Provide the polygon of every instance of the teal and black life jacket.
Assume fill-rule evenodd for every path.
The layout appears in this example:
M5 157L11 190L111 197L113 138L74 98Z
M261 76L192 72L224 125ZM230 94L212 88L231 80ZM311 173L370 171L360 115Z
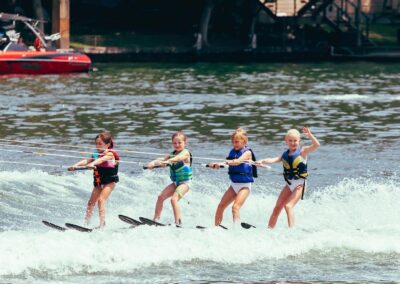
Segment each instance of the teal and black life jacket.
M289 155L290 150L285 151L282 155L282 163L284 171L283 173L285 181L289 184L291 184L289 180L296 180L302 178L302 179L306 179L308 175L307 168L307 161L301 156L301 152L298 148L292 155Z
M230 178L232 182L237 183L243 183L254 182L253 176L254 177L258 177L257 172L257 167L253 165L251 165L247 163L243 163L236 166L229 166L229 170L228 173ZM241 157L246 151L251 151L253 161L257 161L254 153L252 149L246 146L239 150L232 149L227 158L227 160L239 159L237 158Z
M170 179L174 182L181 182L188 181L192 179L192 155L190 151L188 151L190 155L190 163L185 163L182 161L177 162L170 166ZM177 155L176 151L175 151L170 154L171 158Z

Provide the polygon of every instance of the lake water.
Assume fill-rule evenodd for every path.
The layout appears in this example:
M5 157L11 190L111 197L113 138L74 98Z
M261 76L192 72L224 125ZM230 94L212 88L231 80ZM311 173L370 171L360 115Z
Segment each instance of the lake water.
M371 283L400 282L400 168L399 164L400 102L400 64L383 65L368 63L336 64L323 63L319 64L200 64L190 65L156 64L98 65L98 71L91 74L36 76L0 76L0 145L0 283L233 283L320 282L339 283L348 282ZM248 129L249 143L259 158L279 156L285 149L283 137L288 129L309 126L322 145L309 159L310 176L304 199L295 208L296 228L288 230L284 211L280 217L275 230L267 230L266 224L283 183L281 164L273 165L271 169L260 169L251 194L241 211L241 220L256 225L255 229L245 230L232 223L231 208L226 209L223 223L228 229L213 228L214 213L219 201L229 184L227 170L212 171L201 165L211 160L225 159L231 147L230 134L239 126ZM67 222L82 224L87 201L91 191L92 181L91 172L68 173L64 168L87 156L86 152L94 148L94 137L104 129L110 130L116 137L116 150L121 154L120 180L107 205L107 228L88 234L72 231L62 233L44 226L40 220L47 220L61 225ZM194 156L194 178L191 191L181 201L184 228L143 226L133 229L118 219L118 214L152 217L157 195L169 182L168 169L143 171L142 166L152 159L172 151L170 137L176 130L183 130L189 137L189 148ZM173 223L172 209L167 199L161 220L165 223ZM92 225L98 225L98 216L95 210ZM211 227L206 230L195 229L196 225ZM302 143L306 146L310 141L305 138Z

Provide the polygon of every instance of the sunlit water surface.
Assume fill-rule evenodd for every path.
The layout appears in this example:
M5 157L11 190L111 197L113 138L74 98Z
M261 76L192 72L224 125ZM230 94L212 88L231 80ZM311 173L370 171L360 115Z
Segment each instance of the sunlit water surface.
M399 134L400 126L400 65L357 64L274 64L240 65L218 64L176 65L98 65L99 71L91 74L58 76L0 76L0 145L0 282L11 283L176 283L307 282L400 282ZM266 224L283 183L280 165L273 165L271 169L261 169L250 196L241 211L241 219L258 227L247 231L232 223L230 207L226 210L223 223L229 230L212 228L215 209L229 182L226 170L212 171L202 165L212 159L225 159L230 149L230 134L238 126L246 128L249 134L249 144L259 158L278 156L286 149L282 138L288 129L309 126L323 146L309 158L310 176L304 199L295 207L296 227L292 230L287 229L286 216L282 214L274 231L266 230ZM106 229L88 234L72 231L62 233L43 226L40 220L47 220L61 225L67 222L82 224L86 203L91 191L92 179L90 172L68 173L64 168L89 155L85 153L94 147L94 136L105 128L116 136L116 148L121 155L120 182L108 201ZM172 151L170 137L176 130L184 130L189 139L189 148L194 154L194 179L191 190L181 202L184 228L143 226L133 229L118 219L117 214L152 217L158 192L169 183L168 170L143 171L142 166L154 158ZM173 223L171 204L166 200L162 217L164 223ZM195 229L196 225L211 227L206 230ZM99 221L95 212L93 226ZM303 139L304 146L310 142Z

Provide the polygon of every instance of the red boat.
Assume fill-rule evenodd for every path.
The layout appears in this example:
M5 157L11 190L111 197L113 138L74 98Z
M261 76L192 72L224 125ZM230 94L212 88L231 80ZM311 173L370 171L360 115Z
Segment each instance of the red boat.
M50 74L80 72L88 72L91 65L91 61L89 57L83 54L70 52L48 51L0 51L0 74Z
M54 74L80 72L88 72L91 66L91 60L87 55L75 52L58 50L52 47L52 42L60 38L59 34L54 34L50 36L43 35L36 26L38 21L22 16L12 14L0 13L0 74ZM26 28L34 35L35 39L32 46L27 46L21 39L20 34L15 31L15 21L23 22Z

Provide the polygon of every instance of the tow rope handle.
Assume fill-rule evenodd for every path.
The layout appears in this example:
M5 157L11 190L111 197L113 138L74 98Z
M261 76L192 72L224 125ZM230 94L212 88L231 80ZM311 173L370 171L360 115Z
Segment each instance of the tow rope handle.
M66 170L71 171L78 171L89 170L93 170L97 167L93 166L79 166L77 167L70 167Z

